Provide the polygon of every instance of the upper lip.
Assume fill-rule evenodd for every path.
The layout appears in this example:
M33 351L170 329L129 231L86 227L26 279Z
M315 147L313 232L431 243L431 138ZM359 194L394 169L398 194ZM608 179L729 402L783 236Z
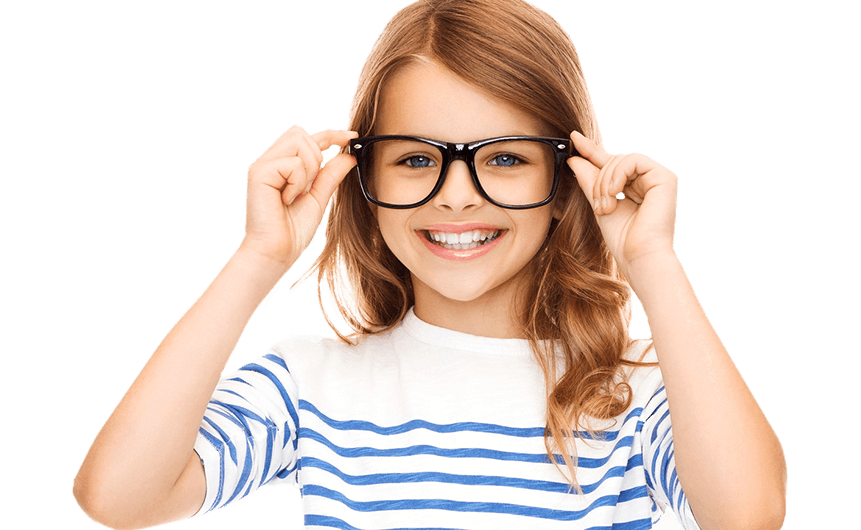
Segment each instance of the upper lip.
M478 230L481 231L489 231L500 230L500 227L484 223L448 224L450 223L440 223L422 228L421 230L432 232L439 232L459 234L465 232Z

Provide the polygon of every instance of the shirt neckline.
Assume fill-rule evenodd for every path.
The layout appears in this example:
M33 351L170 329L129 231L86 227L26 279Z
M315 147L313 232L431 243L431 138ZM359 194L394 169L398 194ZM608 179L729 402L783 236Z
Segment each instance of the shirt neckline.
M525 339L510 338L512 339L483 337L436 326L423 321L415 315L414 308L411 307L401 322L401 328L414 339L426 344L467 352L498 355L521 356L531 356L532 352L529 341Z

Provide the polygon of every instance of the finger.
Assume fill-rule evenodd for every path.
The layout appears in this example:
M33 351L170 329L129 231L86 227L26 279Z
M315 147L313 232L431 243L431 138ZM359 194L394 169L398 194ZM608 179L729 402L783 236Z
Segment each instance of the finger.
M304 162L298 157L285 157L253 164L249 172L249 185L253 189L258 189L258 186L263 185L276 190L280 193L285 204L289 204L302 189L299 184L304 186L305 176Z
M590 204L594 204L592 199L594 184L599 174L600 170L587 160L578 156L568 158L567 163L573 172L577 182Z
M267 149L257 161L266 161L282 157L297 156L301 143L306 142L315 146L315 151L321 151L319 159L322 164L322 152L333 145L345 146L349 140L358 136L357 132L349 131L329 130L311 135L299 126L292 126Z
M333 145L337 145L342 147L346 146L351 139L358 137L358 133L354 131L334 130L328 130L315 133L312 137L317 144L318 148L323 152Z
M326 130L315 134L310 137L311 141L315 142L315 146L320 154L320 165L323 162L322 152L333 146L337 146L344 147L348 144L350 140L358 137L358 133L354 131L332 130ZM313 182L307 186L306 192L310 192ZM349 171L349 167L345 171ZM332 195L329 192L329 197ZM325 199L328 201L328 197Z
M290 172L290 176L288 177L285 185L281 191L281 196L283 204L287 206L291 205L296 198L305 190L305 182L307 178L305 171L305 166L301 159L292 156L291 158L279 159L284 161L280 165L282 169Z
M612 157L605 165L603 169L598 169L589 162L582 159L571 164L569 158L569 164L578 176L576 168L579 168L585 179L577 178L586 196L596 213L601 213L605 205L602 202L602 198L611 174L612 169L616 162L616 157Z
M257 161L267 161L283 157L297 156L298 152L298 147L303 137L311 137L303 128L297 126L293 126L283 133L261 156Z
M610 191L615 184L615 179L618 179L618 168L620 163L624 158L624 156L614 155L601 171L600 176L595 188L595 201L600 205L596 212L602 214L608 214L615 210L617 200L614 193Z
M356 164L355 158L351 155L345 153L341 153L332 158L319 172L309 192L318 202L322 211L332 196L335 190L349 172Z
M617 169L618 178L621 182L627 195L636 202L641 202L650 188L664 184L674 184L676 178L674 174L648 157L640 154L632 154L626 156L620 163Z
M291 173L290 166L284 166L288 163L293 164L302 163L298 158L294 157L285 158L269 160L259 160L253 163L249 168L249 184L256 186L261 184L280 191L284 188Z
M573 131L570 136L577 152L584 158L600 169L612 158L602 147L591 140L587 138L577 131Z
M302 161L304 166L304 178L301 182L295 181L298 186L304 191L308 190L317 174L323 161L323 156L316 143L309 135L303 135L297 139L297 154Z

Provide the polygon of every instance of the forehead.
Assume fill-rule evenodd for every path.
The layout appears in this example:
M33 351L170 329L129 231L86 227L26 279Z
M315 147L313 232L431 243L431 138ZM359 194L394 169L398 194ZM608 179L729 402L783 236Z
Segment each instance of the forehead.
M505 135L542 135L546 133L541 121L531 114L520 108L486 94L433 61L417 61L401 68L388 78L382 89L376 120L375 134L398 134L418 136L448 142L466 142Z

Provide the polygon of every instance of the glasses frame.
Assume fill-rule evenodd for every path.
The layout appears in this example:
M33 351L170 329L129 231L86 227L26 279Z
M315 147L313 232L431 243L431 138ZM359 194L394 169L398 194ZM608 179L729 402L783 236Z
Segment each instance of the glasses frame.
M535 136L507 136L490 138L467 143L452 143L405 135L376 135L356 138L350 141L350 152L357 160L357 170L363 194L369 202L378 206L393 209L407 209L416 208L429 202L442 188L451 162L461 160L465 162L471 175L474 186L483 198L492 204L502 208L518 210L529 209L543 206L551 202L558 189L560 169L565 161L572 155L571 139ZM548 197L540 202L523 205L513 205L498 202L491 198L481 186L475 166L475 154L479 148L490 144L514 140L530 140L550 145L554 150L555 162L552 188ZM367 146L382 140L405 140L425 143L438 149L442 158L439 177L434 187L427 197L415 203L404 205L386 203L373 198L367 184L367 177L362 170L365 160L364 155Z

